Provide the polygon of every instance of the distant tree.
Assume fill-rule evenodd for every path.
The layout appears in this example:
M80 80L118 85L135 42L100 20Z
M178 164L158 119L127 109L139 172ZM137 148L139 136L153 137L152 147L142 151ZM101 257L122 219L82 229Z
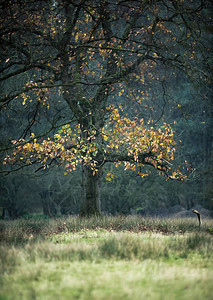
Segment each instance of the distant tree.
M18 168L37 163L41 163L44 169L55 163L65 166L65 173L76 169L77 165L81 165L83 174L83 200L81 215L99 214L101 210L100 193L100 182L103 166L107 163L113 163L117 166L123 164L126 169L132 169L143 177L149 174L144 167L150 165L169 178L178 179L184 178L180 170L173 168L172 162L175 149L174 132L170 125L161 121L165 104L155 112L151 106L149 115L146 111L146 98L152 98L164 100L168 93L166 84L176 71L185 73L195 82L209 82L210 64L210 12L212 7L211 0L189 1L184 0L134 1L95 1L91 0L20 1L1 1L0 16L1 23L0 32L1 56L0 66L1 74L0 81L7 84L1 96L1 110L7 109L14 101L18 105L22 102L23 110L27 111L29 107L34 107L34 112L31 116L21 138L12 140L13 146L5 147L1 150L11 151L4 160L4 164L10 163ZM35 129L42 111L47 117L54 98L57 98L60 106L62 101L69 112L63 122L59 122L59 118L53 118L49 120L50 127L43 131ZM114 172L108 172L105 178L109 181L114 177Z
M43 213L51 217L60 216L64 214L77 213L79 209L79 202L81 191L81 184L75 181L78 179L79 181L78 174L76 174L73 176L63 176L59 170L55 170L50 173L42 176L36 180L36 188L37 192L35 193L35 197L41 204L43 209Z
M29 188L30 182L26 182L26 177L22 175L18 177L13 174L10 174L10 176L1 178L0 183L1 196L0 201L0 206L3 210L3 218L6 217L13 219L22 216L27 213L28 210L32 202L32 198L31 196L26 194L26 190L28 186Z

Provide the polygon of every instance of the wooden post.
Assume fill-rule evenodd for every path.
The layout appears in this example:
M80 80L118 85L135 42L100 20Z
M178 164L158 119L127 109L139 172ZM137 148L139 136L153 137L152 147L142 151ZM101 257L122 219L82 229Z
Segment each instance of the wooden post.
M198 218L199 223L199 227L200 227L202 223L201 219L201 215L200 214L197 210L193 209L192 208L192 212L196 214Z

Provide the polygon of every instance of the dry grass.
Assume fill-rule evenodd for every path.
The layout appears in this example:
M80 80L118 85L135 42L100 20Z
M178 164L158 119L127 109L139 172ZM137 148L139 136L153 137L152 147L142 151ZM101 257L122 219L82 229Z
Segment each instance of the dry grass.
M177 219L146 218L138 216L119 216L117 217L99 217L87 218L73 217L50 219L32 219L26 220L20 219L12 221L4 221L0 220L0 243L7 243L16 245L21 243L25 243L32 239L44 237L53 234L70 232L68 233L78 232L84 230L106 230L110 232L115 231L146 232L169 234L184 234L188 232L194 232L213 233L213 221L209 219L203 221L203 224L201 228L198 226L196 216L195 218Z

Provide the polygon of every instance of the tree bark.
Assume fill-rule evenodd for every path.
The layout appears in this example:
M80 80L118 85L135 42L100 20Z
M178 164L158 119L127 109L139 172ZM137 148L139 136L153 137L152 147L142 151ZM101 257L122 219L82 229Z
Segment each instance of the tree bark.
M101 203L100 196L101 178L102 170L100 169L96 172L95 172L88 166L83 166L82 169L83 174L82 175L82 198L83 204L82 202L80 214L82 216L100 215L101 213Z

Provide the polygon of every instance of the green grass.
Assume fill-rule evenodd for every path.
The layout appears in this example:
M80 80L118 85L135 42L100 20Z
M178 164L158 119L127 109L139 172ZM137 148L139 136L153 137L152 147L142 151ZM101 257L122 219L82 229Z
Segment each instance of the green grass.
M138 217L112 217L108 218L93 218L89 219L73 218L49 220L26 220L0 221L0 235L1 239L0 252L0 300L37 299L41 300L56 299L60 300L73 299L108 299L170 299L212 299L213 261L213 236L211 235L212 221L207 219L202 228L198 228L194 219L165 220L159 219L142 219Z

